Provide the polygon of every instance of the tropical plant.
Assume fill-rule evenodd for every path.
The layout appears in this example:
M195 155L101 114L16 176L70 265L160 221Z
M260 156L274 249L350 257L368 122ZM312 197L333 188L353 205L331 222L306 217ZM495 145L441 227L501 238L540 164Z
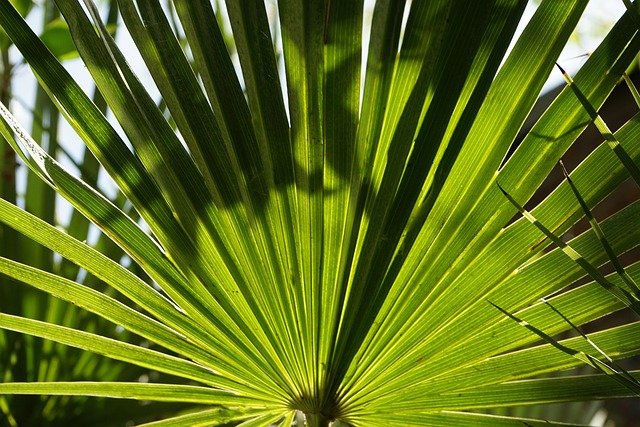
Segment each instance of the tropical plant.
M135 381L159 375L144 368L126 364L57 343L2 330L0 340L0 364L3 376L2 382L99 379L114 381ZM160 415L174 412L181 407L175 404L140 404L134 401L115 401L57 396L14 395L1 397L0 426L89 425L122 425L131 420L139 422L156 418ZM17 167L16 161L6 156L2 171L2 197L7 201L22 204L27 211L50 223L63 227L67 233L80 240L90 240L93 246L114 260L121 260L123 251L103 234L97 237L88 220L77 211L67 216L69 209L55 195L55 191L32 172ZM0 277L0 311L55 323L121 339L132 339L128 332L114 327L112 323L89 312L79 309L53 296L16 283L5 277ZM84 180L95 186L98 180L98 163L89 151L83 152L76 147L75 153L66 153L65 142L58 139L59 113L41 86L36 92L33 104L31 134L48 152L69 164L71 158L78 168ZM112 296L117 296L94 276L88 274L68 260L53 256L51 251L9 228L3 226L0 248L3 256L45 270L86 285L104 290ZM32 20L40 11L43 22L40 37L52 53L61 60L77 57L70 35L53 2L49 1L36 5L27 0L14 3L18 11ZM20 60L12 55L10 41L3 31L2 45L3 57L3 100L6 105L12 97L11 86L18 88L15 102L26 103L31 92L13 80L22 72ZM111 7L107 15L106 26L114 29L117 7ZM103 112L107 107L97 91L93 101ZM113 200L121 206L125 199L120 195ZM11 148L5 145L5 156L12 154ZM131 216L136 213L125 207ZM137 344L145 344L139 338Z
M515 138L588 1L542 1L512 50L507 51L527 1L376 1L362 77L363 1L280 0L278 25L269 22L264 3L250 0L228 0L226 4L240 67L236 70L210 0L176 0L172 3L181 25L173 25L158 0L118 0L121 15L170 113L162 111L132 71L91 1L56 0L78 51L122 133L85 94L7 0L0 0L0 23L53 102L124 195L111 201L88 180L72 175L32 138L3 106L1 134L34 173L98 227L133 261L130 269L52 224L2 199L0 207L4 243L11 229L56 253L95 278L85 283L73 275L0 257L0 273L72 304L71 313L91 312L104 327L85 329L80 320L67 325L63 317L30 318L28 313L0 312L3 342L29 335L125 362L155 375L101 375L69 381L58 375L0 383L4 414L12 414L8 403L20 395L93 396L183 404L147 426L234 425L250 426L289 425L303 412L307 426L324 426L335 420L357 426L549 426L550 422L486 414L488 409L629 396L635 393L612 372L547 377L583 364L565 348L584 355L593 348L582 336L556 341L553 336L638 303L634 285L640 272L636 263L606 278L595 270L612 257L601 245L601 235L616 255L640 244L640 205L637 201L566 244L556 239L590 209L634 173L640 154L640 124L636 115L570 173L571 178L528 212L523 207L593 117L640 49L637 13L633 5L518 146ZM640 353L640 323L632 321L588 336L608 358L626 358ZM284 76L280 76L272 29L281 35ZM551 339L545 344L513 319L527 323ZM586 272L597 274L594 281L567 289ZM21 354L4 350L17 365Z

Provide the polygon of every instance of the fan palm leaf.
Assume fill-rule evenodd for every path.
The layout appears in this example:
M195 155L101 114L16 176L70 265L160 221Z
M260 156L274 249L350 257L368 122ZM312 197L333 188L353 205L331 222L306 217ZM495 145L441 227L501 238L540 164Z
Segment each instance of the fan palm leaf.
M401 2L384 0L375 2L366 65L362 76L363 2L282 0L277 3L284 65L281 79L269 18L263 1L226 1L240 68L236 69L210 1L173 1L189 49L185 50L159 1L118 0L119 11L170 113L169 121L127 62L91 1L56 0L84 63L123 132L118 132L31 30L9 0L1 0L0 23L33 70L45 91L136 211L129 214L82 179L68 172L27 134L4 106L0 132L31 170L102 230L153 280L151 284L85 244L9 202L0 202L0 221L104 281L121 296L117 297L37 267L0 257L0 273L69 302L155 344L149 349L137 342L8 313L0 313L0 327L65 344L168 375L172 381L12 382L0 384L0 393L97 396L193 404L192 410L148 425L291 425L296 411L303 412L310 427L338 420L357 426L420 425L550 425L544 422L484 414L487 409L630 396L634 392L602 374L541 378L545 374L580 366L581 361L549 344L534 345L539 338L513 320L522 318L550 337L627 307L596 280L566 291L567 286L584 276L584 265L597 267L610 260L595 232L585 232L568 243L586 262L582 265L549 245L544 232L517 214L591 120L590 111L600 108L640 49L633 5L572 80L583 97L567 86L518 146L514 141L588 1L542 1L512 49L508 50L527 2L518 0ZM585 215L581 206L593 207L628 178L630 171L604 143L571 173L572 186L565 182L528 213L558 236ZM639 244L640 203L633 203L599 224L612 252L625 253ZM640 352L639 322L599 330L589 338L610 357L627 358ZM637 115L614 134L628 161L638 164L640 128ZM580 337L561 341L563 347L588 351L588 344ZM615 275L605 279L622 289L629 285ZM637 282L638 265L631 265L624 273ZM635 308L639 296L625 290ZM540 299L547 298L564 319Z

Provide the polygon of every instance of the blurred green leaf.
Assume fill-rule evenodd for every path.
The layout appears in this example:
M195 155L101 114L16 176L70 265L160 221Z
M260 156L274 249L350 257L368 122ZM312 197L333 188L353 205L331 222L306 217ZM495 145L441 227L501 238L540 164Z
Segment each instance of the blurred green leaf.
M47 24L40 36L40 37L43 42L52 53L57 58L61 61L78 57L78 53L71 37L67 23L61 18L57 18Z
M26 17L34 5L34 4L33 0L11 0L11 2L16 9L20 14L22 17Z

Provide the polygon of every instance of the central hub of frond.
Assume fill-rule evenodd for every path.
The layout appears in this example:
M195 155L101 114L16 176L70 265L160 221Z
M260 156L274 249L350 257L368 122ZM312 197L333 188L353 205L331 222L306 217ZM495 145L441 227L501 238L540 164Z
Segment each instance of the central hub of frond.
M338 407L337 403L334 398L330 399L326 398L320 399L317 397L309 397L301 396L292 401L290 407L303 413L305 417L307 427L313 427L328 426L331 422L339 417L341 412Z

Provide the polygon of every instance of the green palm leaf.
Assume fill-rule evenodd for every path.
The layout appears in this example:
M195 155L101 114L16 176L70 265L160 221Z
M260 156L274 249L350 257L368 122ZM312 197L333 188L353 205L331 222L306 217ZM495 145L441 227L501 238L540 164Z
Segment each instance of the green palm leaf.
M25 132L6 107L1 110L0 132L32 172L81 212L135 262L129 270L69 234L5 201L0 201L0 222L109 285L107 292L31 262L0 258L0 274L49 293L126 332L121 336L15 313L0 313L0 328L39 337L164 374L160 380L144 383L122 378L4 382L0 394L110 397L185 404L147 425L291 425L300 410L310 427L336 420L356 426L421 425L550 425L546 422L485 414L489 409L630 396L634 394L605 375L542 376L580 366L580 361L552 346L586 351L585 343L574 337L537 345L537 337L511 319L525 319L550 337L572 328L540 299L545 298L576 326L626 308L597 283L620 289L620 276L602 276L596 268L640 243L640 203L633 203L600 223L598 233L587 232L568 243L583 259L579 265L548 245L544 233L517 214L594 116L640 49L634 13L625 13L604 41L516 149L514 141L588 1L543 1L511 51L507 52L526 4L526 0L401 2L380 0L375 3L366 67L361 70L363 2L284 0L277 3L284 65L280 71L266 6L260 1L226 1L240 68L236 70L219 24L220 13L208 0L172 1L188 50L159 1L118 0L119 11L168 109L169 120L130 67L91 1L56 0L79 54L123 132L119 133L32 31L9 0L0 0L0 24L29 64L49 97L122 192L122 200L106 199L90 178L77 179ZM626 180L640 158L640 128L637 115L611 136L624 154L624 163L603 144L571 174L572 186L565 182L529 213L558 236ZM625 358L640 353L637 322L598 331L589 338L610 357ZM569 290L567 286L585 275L580 266L589 266L596 280ZM624 268L629 280L639 281L638 264ZM625 291L629 307L638 305L637 297ZM600 245L600 235L607 235L608 251Z

